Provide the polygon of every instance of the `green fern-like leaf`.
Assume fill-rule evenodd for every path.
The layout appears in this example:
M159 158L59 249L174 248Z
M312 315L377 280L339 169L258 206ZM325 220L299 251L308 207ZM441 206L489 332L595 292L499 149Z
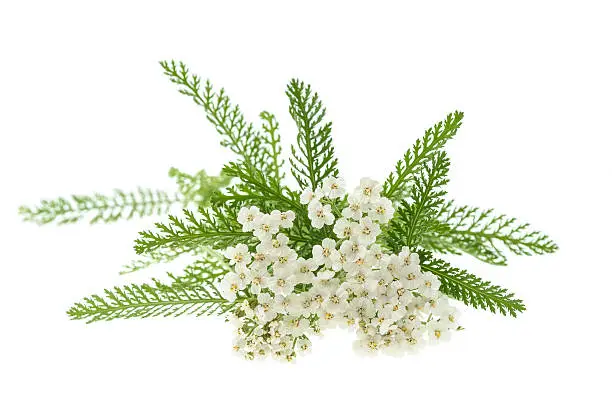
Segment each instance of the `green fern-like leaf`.
M220 253L209 248L205 248L195 261L186 266L183 274L178 276L168 273L172 280L171 286L182 288L190 288L204 284L233 271L226 258Z
M271 159L270 164L270 170L272 174L272 179L275 183L280 185L285 176L283 171L284 161L281 156L280 134L278 133L279 125L274 115L266 111L264 111L259 115L263 122L262 126L263 130L262 138L266 143L269 149Z
M447 176L450 163L444 151L440 151L435 154L430 163L424 165L415 180L411 195L412 202L403 200L397 210L396 215L391 222L387 231L387 241L390 247L397 250L404 246L413 248L420 244L423 235L439 227L435 217L443 201L443 196L447 193L442 189L448 182Z
M433 158L436 153L445 145L448 140L455 136L461 124L464 114L457 111L447 116L445 120L438 123L426 131L424 136L416 141L412 148L407 151L402 159L397 162L395 171L390 174L385 181L383 187L383 195L394 201L400 200L405 197L410 191L410 185L414 178L422 167Z
M202 282L197 285L191 286L168 285L154 279L152 284L133 284L105 290L103 295L93 295L74 305L66 312L71 319L85 320L89 323L97 321L109 321L114 319L143 318L162 316L167 317L176 317L184 315L202 315L223 314L231 309L234 305L223 298L215 287L209 282Z
M437 219L441 225L440 230L429 237L431 242L435 241L441 247L445 246L450 251L454 250L470 254L483 261L493 264L506 265L506 259L502 252L502 247L505 247L513 253L519 255L538 255L555 252L558 247L548 236L540 232L529 229L529 224L517 222L516 218L503 215L495 215L493 209L482 210L474 207L462 206L455 206L454 202L450 201L441 206Z
M441 285L440 290L447 295L474 307L488 310L494 313L498 312L504 315L509 315L516 317L518 312L523 312L525 308L523 301L519 299L515 298L514 294L503 288L493 284L467 272L454 267L442 260L438 259L432 257L431 253L425 251L421 251L421 268L436 275L441 280Z
M136 240L135 249L137 254L141 254L156 251L161 248L167 248L185 252L200 246L210 246L216 248L224 248L242 242L247 242L253 238L251 233L242 231L237 221L237 213L235 208L227 207L214 207L210 209L201 208L198 217L190 210L184 209L184 218L169 216L169 224L156 223L157 231L144 231L140 233L140 237Z
M439 254L452 254L459 255L463 253L468 254L484 262L494 265L507 265L507 260L504 254L488 242L479 238L464 236L455 236L450 233L447 226L439 223L433 231L426 232L421 239L421 245L423 248Z
M203 84L200 77L191 73L183 62L167 61L161 61L160 64L165 74L171 81L179 86L179 92L192 98L195 103L203 108L209 121L216 129L218 133L222 136L221 145L228 148L239 156L243 162L262 170L268 176L275 175L277 170L275 152L268 142L268 137L263 137L253 124L246 121L238 105L232 104L224 89L216 91L208 80Z
M133 192L127 192L116 189L112 195L94 194L90 196L84 195L74 195L69 198L59 198L51 200L44 200L38 205L34 207L21 206L19 213L25 221L31 221L41 225L50 223L65 224L75 223L82 220L88 220L91 224L100 223L110 223L122 219L131 219L135 217L142 217L167 213L173 205L182 201L182 197L178 194L172 194L159 190L140 188Z
M301 189L308 187L314 189L322 184L323 180L330 176L338 176L337 166L338 162L334 155L334 149L331 136L331 122L323 123L326 111L317 93L312 90L310 85L293 78L288 85L286 93L289 99L290 105L289 111L298 128L297 145L292 145L292 156L290 160L292 167L292 173Z
M192 175L173 167L169 171L169 176L175 180L184 205L191 203L204 207L209 205L211 197L217 192L228 185L232 178L226 175L210 176L203 170L201 170Z
M305 213L305 208L299 202L297 194L283 187L273 180L267 179L265 175L258 169L249 165L233 162L231 162L223 167L223 174L239 179L240 183L229 188L223 193L218 193L214 195L212 199L214 203L220 204L227 203L238 203L242 205L256 205L265 210L270 207L287 210L293 210L299 213Z

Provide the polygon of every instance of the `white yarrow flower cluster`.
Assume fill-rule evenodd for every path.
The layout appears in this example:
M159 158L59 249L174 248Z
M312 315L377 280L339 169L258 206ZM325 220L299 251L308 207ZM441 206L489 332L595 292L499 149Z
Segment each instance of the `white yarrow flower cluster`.
M405 248L398 254L388 254L376 242L382 226L392 218L394 209L390 200L381 196L382 186L377 182L365 177L356 189L347 196L342 179L328 178L320 189L303 191L301 202L308 205L308 214L313 227L319 229L330 225L335 237L326 238L312 249L312 257L304 260L290 247L290 238L280 230L292 228L295 215L292 211L263 213L256 207L242 208L238 216L244 231L250 231L260 242L252 249L243 243L227 249L225 254L235 271L224 276L219 288L224 298L239 304L230 320L236 327L234 350L248 359L270 356L289 361L311 349L310 337L328 328L340 327L353 329L358 336L354 344L357 351L372 353L380 351L397 354L415 350L427 343L436 343L448 339L450 332L458 328L456 311L439 291L440 283L436 276L421 270L418 255Z

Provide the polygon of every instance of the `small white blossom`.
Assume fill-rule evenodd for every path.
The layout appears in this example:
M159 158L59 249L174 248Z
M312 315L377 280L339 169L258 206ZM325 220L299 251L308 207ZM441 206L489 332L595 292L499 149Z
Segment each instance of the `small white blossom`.
M323 182L322 193L327 197L331 199L335 199L344 196L345 192L345 184L343 178L327 177Z
M313 261L319 265L325 265L326 268L330 268L333 262L332 257L334 253L337 253L336 247L336 243L333 239L325 238L320 245L313 246L312 254L313 256Z
M246 266L251 260L251 255L248 248L245 244L239 244L234 247L228 247L224 253L225 257L229 259L230 265L242 265Z
M254 236L263 241L266 240L270 240L274 234L276 234L279 230L279 223L271 216L266 214L259 217L255 223L254 230Z
M291 210L283 212L277 210L273 210L270 214L278 223L281 228L291 228L295 219L295 213Z
M357 241L363 244L367 245L371 244L375 242L378 235L380 234L381 230L380 226L372 221L369 217L364 217L359 222L359 228L357 229L356 236Z
M329 225L333 224L334 220L334 216L331 210L331 206L327 204L325 206L319 202L311 202L311 205L309 205L309 217L311 221L313 227L320 229L325 225Z
M255 226L262 214L257 206L252 206L248 208L245 207L241 208L238 214L238 221L243 227L243 231L247 232L248 231L254 231Z
M222 296L226 299L231 302L235 301L237 296L238 291L245 289L246 285L245 281L240 278L238 274L232 273L227 273L223 278L220 283L219 288Z
M355 195L350 194L352 195L348 195L348 206L342 210L342 216L348 219L360 220L364 212L368 211L369 205L365 203L363 203L361 199Z
M393 217L395 210L391 201L388 198L382 197L375 201L371 203L371 207L368 214L372 219L384 224L391 220Z
M355 190L354 194L357 199L363 203L370 203L378 201L380 198L380 194L382 190L382 186L377 182L369 178L362 178L360 182L360 186Z
M323 193L321 189L315 189L314 193L310 188L306 188L302 193L300 196L300 203L303 204L308 204L315 200L317 201L321 199L323 197Z
M341 239L349 239L356 235L360 225L356 222L348 220L344 218L339 218L334 225L333 230L337 237Z

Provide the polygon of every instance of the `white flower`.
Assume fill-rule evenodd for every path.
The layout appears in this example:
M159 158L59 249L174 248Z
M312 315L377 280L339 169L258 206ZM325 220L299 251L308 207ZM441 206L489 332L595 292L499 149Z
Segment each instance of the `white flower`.
M283 212L277 210L273 210L270 214L278 223L281 228L291 228L295 219L295 213L291 210Z
M239 244L234 247L228 247L224 252L225 257L229 259L229 265L241 265L246 266L251 260L251 255L249 251L248 246L244 244Z
M262 242L256 246L256 250L261 253L265 253L272 259L277 257L284 251L288 248L288 243L289 239L285 234L279 233L274 237L269 240L262 240Z
M336 291L329 295L322 305L323 310L330 312L337 315L342 314L346 311L349 306L348 299L349 294L344 287L339 287Z
M382 186L378 182L373 180L369 178L362 178L360 182L360 186L355 190L354 194L357 199L363 203L370 203L378 201L380 198L380 194L382 190Z
M259 208L255 206L249 207L242 207L238 214L238 221L243 227L243 231L252 231L255 227L256 222L257 224L258 219L262 214L259 209Z
M272 258L270 254L263 248L261 243L256 246L256 253L253 254L253 261L250 267L253 269L257 269L262 270L267 268L272 262Z
M227 273L220 282L219 286L219 290L222 296L227 300L231 302L235 301L237 296L237 292L242 290L246 288L245 282L237 274L233 273Z
M336 243L333 239L325 238L322 242L322 244L313 246L312 253L313 257L313 261L319 265L325 265L326 268L330 268L333 263L332 255L337 252L336 248Z
M364 217L359 222L359 227L357 231L356 236L357 241L363 244L367 245L371 244L375 242L378 235L380 234L381 230L380 226L376 223L374 223L370 217Z
M296 278L290 268L282 269L275 271L273 277L269 281L268 288L276 294L279 295L286 296L292 293L297 282Z
M436 321L431 321L427 326L429 334L429 338L430 342L435 343L446 341L450 339L450 330L447 324L444 320L440 320Z
M376 201L372 203L371 208L368 212L368 214L372 219L377 221L382 224L386 223L392 219L394 214L395 210L391 201L388 198L382 197Z
M384 257L381 261L380 266L381 270L385 270L392 276L396 278L400 278L401 261L397 255L389 255L391 256Z
M433 274L427 273L422 276L422 280L418 289L418 293L426 297L431 297L436 294L440 286L440 282L438 278Z
M327 198L334 199L339 198L345 195L345 184L343 178L328 177L323 181L322 185L322 191Z
M260 293L262 287L267 287L270 276L265 268L263 269L251 268L246 274L247 277L250 283L250 289L251 293L256 294Z
M356 261L359 257L364 257L367 250L365 246L356 241L352 240L346 240L341 244L340 249L340 253L346 257L347 262L352 262Z
M271 239L273 235L277 233L279 229L279 223L271 216L267 214L263 214L255 223L254 230L253 234L262 241Z
M309 205L309 217L312 223L312 226L320 230L324 225L329 225L333 224L335 218L334 217L331 210L330 204L324 205L317 201L318 202L311 202L311 205Z
M333 229L334 233L341 239L349 239L353 237L357 232L359 228L359 224L355 222L348 220L344 218L339 218L336 222Z
M300 257L296 260L295 265L295 274L298 282L303 283L311 283L314 276L313 272L320 266L312 259L305 259Z
M312 342L306 337L300 337L296 342L296 347L297 351L301 354L304 354L310 352L312 346Z
M295 262L297 259L297 253L292 249L285 247L279 254L276 261L273 265L273 270L275 275L281 272L288 272L292 274L296 271L297 267Z
M259 320L263 322L268 322L275 318L277 314L276 310L274 308L275 303L274 299L270 294L266 293L260 293L257 297L258 304L255 308L255 313Z
M315 189L314 193L310 188L306 188L302 193L300 196L300 203L303 204L308 204L312 201L314 200L318 201L319 200L323 197L323 193L321 189L319 188Z
M363 203L357 196L351 194L348 197L348 206L343 209L342 212L343 217L349 219L358 220L362 217L363 213L368 210L368 204Z
M380 267L380 264L384 257L385 256L383 252L381 247L377 244L372 244L369 248L366 255L366 259L369 265L376 268Z

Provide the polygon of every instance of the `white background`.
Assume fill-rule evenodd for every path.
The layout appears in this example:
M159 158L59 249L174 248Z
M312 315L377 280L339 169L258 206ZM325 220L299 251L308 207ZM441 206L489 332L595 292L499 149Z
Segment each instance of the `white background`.
M1 2L0 11L0 165L1 169L0 256L0 408L368 407L609 407L610 337L610 162L612 72L610 11L605 2L449 2L309 2L165 2L164 6L149 2ZM245 362L230 354L230 329L221 320L192 318L121 321L89 325L68 320L64 313L74 300L113 285L147 280L146 272L119 278L117 269L132 257L132 240L152 219L106 226L39 227L21 223L15 211L20 204L35 204L39 198L138 186L170 187L166 172L172 166L215 173L229 157L200 110L162 75L158 59L183 59L193 70L223 86L253 121L263 108L278 114L286 147L297 132L288 115L284 86L294 75L313 84L327 105L342 173L353 184L363 175L383 179L400 156L424 130L456 108L466 112L463 128L448 148L453 163L448 195L462 203L495 208L529 222L552 236L561 247L557 254L541 257L511 257L509 268L491 267L463 257L453 262L511 289L524 299L529 309L516 320L462 307L465 330L448 343L405 358L356 358L351 349L352 335L333 332L315 343L314 353L293 365Z

